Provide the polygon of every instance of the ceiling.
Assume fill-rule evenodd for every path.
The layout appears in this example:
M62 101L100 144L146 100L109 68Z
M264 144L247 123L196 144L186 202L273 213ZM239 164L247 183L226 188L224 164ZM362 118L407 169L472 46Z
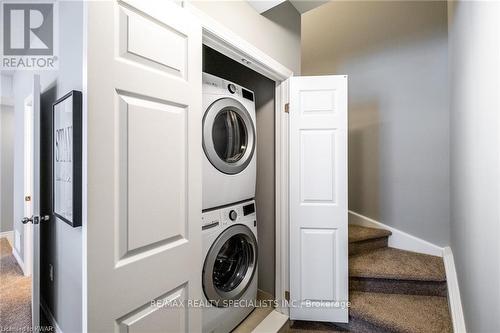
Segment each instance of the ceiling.
M315 1L295 0L289 0L292 4L297 10L298 12L302 14L323 4L329 2L327 1Z
M290 3L296 8L298 12L302 14L323 4L329 1L304 0L289 0ZM247 0L249 3L257 12L262 13L288 0Z

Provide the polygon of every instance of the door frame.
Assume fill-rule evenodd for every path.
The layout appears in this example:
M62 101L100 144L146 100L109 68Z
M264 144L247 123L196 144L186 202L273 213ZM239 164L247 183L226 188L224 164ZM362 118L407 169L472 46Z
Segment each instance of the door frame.
M201 20L202 32L202 40L204 44L276 82L275 91L275 203L275 218L276 222L275 237L275 288L276 310L288 316L289 308L285 305L289 288L289 246L288 191L288 134L289 118L284 106L289 102L288 89L288 79L295 75L292 71L269 56L256 47L227 28L194 6L188 1L184 1L183 6Z
M32 121L33 105L33 95L31 94L24 99L23 107L24 111L23 115L24 145L23 181L23 216L29 217L33 215L33 210L31 201L27 201L26 198L28 196L32 197L33 193L33 181L32 177L33 173L33 163L32 159L33 155L33 127L34 125ZM35 258L33 258L33 224L28 223L23 225L23 244L22 244L24 253L22 270L25 276L32 276L32 263Z

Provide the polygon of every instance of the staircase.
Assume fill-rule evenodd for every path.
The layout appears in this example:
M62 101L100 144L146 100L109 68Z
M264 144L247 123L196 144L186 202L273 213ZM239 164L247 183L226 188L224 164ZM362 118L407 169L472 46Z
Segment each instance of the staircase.
M295 321L288 326L287 332L325 331L332 332L340 332L344 331L368 333L390 332L413 333L440 333L453 332L451 319L448 308L446 278L443 260L439 257L401 250L389 247L387 242L392 233L386 230L354 226L349 226L349 282L351 306L349 310L349 324L316 323Z

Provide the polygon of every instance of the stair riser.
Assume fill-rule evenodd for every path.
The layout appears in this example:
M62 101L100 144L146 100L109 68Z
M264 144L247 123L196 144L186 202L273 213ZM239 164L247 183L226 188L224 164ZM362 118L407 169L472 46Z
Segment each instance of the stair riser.
M349 323L345 324L339 323L334 324L342 329L346 330L353 333L397 333L396 331L392 331L385 328L380 327L372 323L363 320L354 316L349 316Z
M366 278L349 278L349 289L355 291L371 292L391 294L404 294L413 295L436 296L447 297L447 287L446 282L426 281L410 281L386 279Z
M388 237L382 237L380 238L372 239L363 241L353 242L349 244L349 255L353 255L357 254L374 250L388 246Z

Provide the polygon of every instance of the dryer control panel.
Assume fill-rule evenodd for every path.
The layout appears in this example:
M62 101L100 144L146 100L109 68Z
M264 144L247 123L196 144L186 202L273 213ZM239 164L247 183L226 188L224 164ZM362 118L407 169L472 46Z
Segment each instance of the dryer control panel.
M224 79L215 76L207 73L203 73L203 92L213 94L236 95L251 101L254 101L254 93L250 90Z
M217 209L206 211L202 213L202 230L210 229L218 227L226 227L233 224L241 223L241 221L256 220L256 214L255 201L250 201L234 205L223 207Z

